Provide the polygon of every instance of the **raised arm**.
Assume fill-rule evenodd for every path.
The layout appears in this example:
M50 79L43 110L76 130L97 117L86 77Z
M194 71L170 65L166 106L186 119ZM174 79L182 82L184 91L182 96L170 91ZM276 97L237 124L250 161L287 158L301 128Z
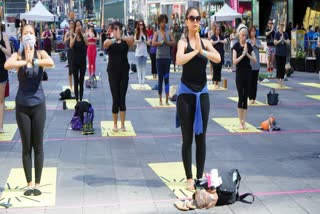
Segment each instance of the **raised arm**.
M202 40L204 42L205 50L203 50L202 47L200 53L205 56L211 61L215 63L220 63L221 59L221 57L217 50L213 47L210 41L206 40Z
M7 56L11 56L11 46L7 35L5 34L3 34L3 39L5 43L5 47L4 48L1 44L0 46L0 50Z
M200 52L197 50L191 51L193 52L185 53L185 51L187 47L187 43L185 39L180 39L182 40L179 40L177 49L176 58L176 64L179 65L183 65L189 61L195 56Z
M43 67L53 67L54 65L54 63L52 59L47 53L46 51L42 50L41 50L37 52L38 56L38 58L37 62L38 66Z
M18 53L13 53L6 61L4 65L4 67L6 70L17 69L21 67L25 66L29 63L25 60L19 60L19 56Z

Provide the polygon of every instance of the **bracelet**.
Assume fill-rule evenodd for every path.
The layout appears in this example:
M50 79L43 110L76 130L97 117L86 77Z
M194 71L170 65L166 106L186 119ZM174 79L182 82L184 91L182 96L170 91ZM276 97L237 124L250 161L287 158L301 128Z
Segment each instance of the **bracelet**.
M207 51L203 50L203 54L202 54L206 59L207 57Z
M116 41L116 40L117 39L113 38L111 40L113 45Z

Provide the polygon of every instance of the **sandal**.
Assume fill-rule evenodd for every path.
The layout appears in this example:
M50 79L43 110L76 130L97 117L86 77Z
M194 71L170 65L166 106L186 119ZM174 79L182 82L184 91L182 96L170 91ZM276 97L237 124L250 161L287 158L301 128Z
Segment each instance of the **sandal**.
M121 131L124 132L126 132L126 128L125 127L121 127Z
M178 201L174 202L174 205L178 210L183 211L187 211L190 209L187 207L187 203L182 201Z
M114 132L118 132L118 128L112 128L113 133Z

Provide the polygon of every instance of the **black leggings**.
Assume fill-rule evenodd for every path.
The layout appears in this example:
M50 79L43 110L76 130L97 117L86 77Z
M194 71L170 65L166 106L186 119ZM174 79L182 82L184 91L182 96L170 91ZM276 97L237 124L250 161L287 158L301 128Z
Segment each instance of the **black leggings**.
M157 74L156 61L156 54L150 54L151 64L151 69L152 67L151 72L153 75Z
M76 99L76 101L79 101L78 88L80 84L80 100L81 102L83 98L84 88L84 79L86 71L86 63L82 63L80 64L73 64L72 70L73 70L74 87L74 91Z
M320 70L320 47L317 47L316 50L316 72L319 72Z
M249 97L250 100L256 100L257 90L258 78L259 74L259 70L252 70L251 80L250 82Z
M109 83L113 101L112 108L112 113L116 114L120 111L126 111L126 96L128 85L129 76L128 78L128 72L123 72L125 73L121 73L121 75L111 74L109 72Z
M215 81L220 82L221 80L221 74L222 66L222 62L218 63L212 63L213 71L213 77L212 81Z
M180 94L177 100L177 111L181 126L182 138L183 142L182 147L182 157L185 171L187 179L192 179L192 145L194 129L194 122L196 102L196 96L192 94ZM203 133L199 135L195 135L196 149L196 159L197 175L197 179L202 178L203 174L206 155L206 132L209 114L210 106L209 94L202 94L200 97L202 117L203 123Z
M46 117L46 107L45 102L35 106L23 106L16 103L16 118L17 124L19 129L23 148L22 153L22 157L24 170L26 178L28 183L32 181L32 147L34 151L35 160L34 162L35 168L35 183L40 183L43 166L44 159L43 144L43 136Z
M250 85L250 72L253 72L250 70L246 71L239 71L242 73L246 72L246 74L238 74L238 70L236 76L236 85L238 93L238 108L243 109L247 109L248 94Z
M73 52L72 49L68 49L67 53L68 61L68 74L71 75L73 74L72 65L73 65L72 61L73 61L72 57L73 53L72 55Z
M276 75L277 79L284 79L285 72L286 56L277 56L276 54L276 62L277 70Z

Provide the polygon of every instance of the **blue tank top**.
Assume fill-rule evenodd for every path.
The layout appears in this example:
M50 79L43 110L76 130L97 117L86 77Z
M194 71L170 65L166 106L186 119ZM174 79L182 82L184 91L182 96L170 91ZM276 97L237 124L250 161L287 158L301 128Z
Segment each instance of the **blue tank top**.
M45 97L42 85L43 68L41 67L34 67L28 68L25 66L19 69L17 73L18 77L19 84L17 94L15 99L17 104L25 106L34 106L42 103L45 102ZM24 60L25 58L25 54L23 50L22 55L22 59ZM34 52L34 58L37 58L36 49Z

